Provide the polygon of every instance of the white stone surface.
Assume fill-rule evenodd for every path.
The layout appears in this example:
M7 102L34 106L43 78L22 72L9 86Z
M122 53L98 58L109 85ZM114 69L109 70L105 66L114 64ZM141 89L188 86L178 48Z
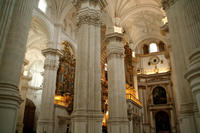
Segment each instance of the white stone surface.
M16 1L15 5L14 3L15 1L9 5L7 2L11 2L6 0L7 1L0 1L4 3L5 4L1 4L0 7L5 11L3 15L2 14L2 9L0 15L1 17L0 23L4 25L5 29L1 27L0 32L4 34L2 39L2 34L0 35L2 43L0 45L5 47L2 55L0 51L0 57L2 57L2 61L0 64L0 132L3 133L14 133L16 128L17 116L17 110L19 106L20 103L22 102L19 93L18 87L21 71L22 66L24 59L25 48L26 44L29 26L31 20L31 16L33 7L33 1L25 0ZM9 19L10 23L8 21ZM8 9L7 11L5 10Z
M43 54L45 55L46 59L45 58L44 69L45 69L44 74L44 79L42 96L42 100L41 104L39 117L37 129L37 133L45 133L43 132L49 133L53 133L54 131L54 96L55 96L57 71L59 64L59 57L61 54L59 50L50 48L46 48L48 49L43 50Z
M125 77L124 58L124 47L121 33L112 33L108 31L109 34L106 35L107 48L106 49L107 58L108 70L108 105L109 105L108 109L109 113L108 128L108 132L111 133L128 133L129 128L128 127L129 123L128 122L126 98L126 94Z
M75 0L75 4L78 8L77 20L78 22L78 45L76 63L75 85L74 100L74 109L72 115L72 133L102 133L102 120L103 116L101 110L101 82L100 78L101 74L100 55L101 51L100 46L101 37L100 34L101 14L99 1L92 1L90 0L82 1Z

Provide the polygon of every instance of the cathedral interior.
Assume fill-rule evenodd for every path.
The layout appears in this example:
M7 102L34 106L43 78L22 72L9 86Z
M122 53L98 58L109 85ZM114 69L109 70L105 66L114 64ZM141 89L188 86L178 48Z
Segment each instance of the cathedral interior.
M200 133L200 0L0 0L0 133Z

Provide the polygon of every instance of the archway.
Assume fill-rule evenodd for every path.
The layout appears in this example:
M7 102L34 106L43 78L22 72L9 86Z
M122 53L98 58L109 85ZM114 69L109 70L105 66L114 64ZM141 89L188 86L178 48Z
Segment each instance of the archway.
M23 125L24 123L23 133L31 133L35 132L33 130L34 126L34 122L35 112L36 107L32 101L28 99L26 99L26 102L24 115Z
M153 103L156 104L167 104L167 97L165 89L163 87L157 86L159 87L154 88L153 93Z
M158 111L160 112L156 113L155 117L156 127L156 133L171 133L170 125L170 121L169 117L167 113L163 111Z

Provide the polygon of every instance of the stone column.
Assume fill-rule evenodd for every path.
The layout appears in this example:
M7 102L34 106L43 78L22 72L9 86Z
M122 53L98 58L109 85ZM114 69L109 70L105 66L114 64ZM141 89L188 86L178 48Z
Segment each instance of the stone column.
M154 112L150 111L150 117L151 129L151 133L155 133L155 125L153 113Z
M0 3L1 3L0 6L0 30L1 28L0 33L0 45L1 43L0 48L0 64L1 64L3 51L5 46L5 42L7 38L7 36L10 26L12 18L13 12L15 5L16 0L1 0Z
M194 96L195 102L195 108L194 106L195 113L195 117L197 128L197 132L200 132L200 88L200 37L199 39L200 33L200 23L199 25L200 19L199 11L200 5L200 1L198 0L194 0L190 1L186 0L182 0L183 2L183 10L182 8L184 18L185 20L185 26L187 29L186 34L188 37L188 44L186 44L184 45L185 51L188 55L189 58L188 63L189 64L187 70L187 72L185 76L187 80L188 80L190 84L190 88L192 91ZM198 109L196 107L197 105Z
M59 50L51 48L48 48L42 51L42 52L46 58L45 57L44 68L44 78L42 96L42 100L40 110L39 118L37 128L37 133L53 133L54 129L54 99L56 87L56 84L57 70L59 66L59 57L61 54L61 52Z
M133 122L132 118L129 122L129 132L127 133L133 133Z
M176 127L175 120L174 111L172 110L170 110L171 120L171 129L172 133L176 133Z
M100 47L101 39L100 33L101 29L101 21L100 0L75 0L74 3L77 8L78 12L77 16L78 26L78 45L76 63L75 81L74 100L74 109L72 115L72 133L102 133L102 120L103 116L101 110L101 74L100 55L101 51Z
M134 88L136 92L136 98L139 99L139 93L138 86L137 73L137 60L134 56L133 61L133 67L134 65L133 72L133 78Z
M21 98L23 101L20 106L20 109L18 111L18 116L17 129L18 133L23 133L23 127L24 123L23 125L24 114L26 101L26 97L27 91L29 86L28 83L31 79L32 78L27 75L25 76L24 74L23 76L24 70L23 71L24 67L25 66L29 63L28 62L26 59L24 62L23 68L21 74L19 86L19 89Z
M25 53L27 37L32 14L33 5L32 2L34 1L26 0L19 0L14 4L13 2L11 5L7 4L9 3L3 4L3 8L0 9L1 15L2 9L6 12L3 12L3 16L0 16L1 18L0 22L5 24L7 23L8 19L11 19L10 24L5 27L7 29L0 29L1 33L7 33L7 35L3 35L2 42L5 38L5 43L4 50L2 55L2 61L0 65L0 132L3 133L14 133L15 131L17 119L17 110L21 101L19 94L18 86L20 77L21 70L24 59L24 53ZM8 15L9 18L5 19L4 15ZM9 0L7 1L5 2L9 2ZM1 5L0 7L2 7L2 3ZM15 6L13 7L9 7L11 6ZM9 9L6 11L4 10ZM5 14L8 13L10 14Z
M200 9L200 1L198 0L194 0L190 1L186 0L183 0L183 12L185 21L185 25L187 29L186 33L187 33L189 45L188 43L185 47L187 52L189 56L189 62L188 71L185 76L190 83L190 86L193 93L196 98L199 112L200 114L200 14L199 7Z
M188 55L184 46L186 46L190 45L189 42L187 34L186 35L187 28L184 24L185 18L183 14L183 0L162 0L162 3L167 15L168 19L170 43L171 43L172 49L171 56L172 54L172 70L174 74L175 80L174 79L176 99L177 105L176 110L177 108L178 117L180 128L181 133L188 133L188 132L192 133L196 133L197 128L196 123L194 117L194 108L193 110L194 105L193 96L189 86L189 83L185 80L184 75L187 69L187 66L188 62L187 57ZM181 53L182 54L177 54L177 53Z
M112 31L108 34L106 35L107 49L106 53L107 53L108 73L108 101L109 109L108 107L109 113L108 128L108 132L111 133L127 133L128 131L128 126L127 111L126 94L125 77L124 58L124 52L123 35L120 33L115 33L113 29L113 33Z

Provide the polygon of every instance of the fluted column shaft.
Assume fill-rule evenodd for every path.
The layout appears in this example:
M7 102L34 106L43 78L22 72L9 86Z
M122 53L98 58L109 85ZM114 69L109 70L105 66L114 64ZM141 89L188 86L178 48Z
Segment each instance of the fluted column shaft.
M189 42L187 34L186 35L187 28L184 23L185 19L183 13L183 5L182 0L162 0L163 6L166 11L169 23L169 29L170 33L169 34L170 40L170 44L172 47L172 53L171 51L172 59L172 71L174 71L175 83L175 90L177 106L176 108L178 113L178 118L180 126L180 129L181 133L188 133L188 132L192 133L196 133L197 131L197 124L194 117L194 104L193 97L192 93L190 89L189 83L185 80L184 75L187 70L187 66L188 62L187 58L188 54L187 54L185 46L190 44L187 43Z
M12 18L13 12L15 5L16 0L0 0L0 30L1 28L0 33L0 64L1 64L3 52L5 46L5 42L7 38L7 36L10 26Z
M51 48L48 48L42 51L45 57L44 68L44 79L43 83L42 100L40 110L39 118L38 123L37 129L37 133L53 133L54 131L54 99L56 87L56 82L57 72L59 65L59 57L61 54L61 52L59 50Z
M110 33L106 35L107 47L106 53L107 53L108 73L108 105L109 105L108 109L109 113L108 128L108 132L111 133L128 133L128 126L127 111L126 94L125 77L124 58L124 47L123 43L122 34L118 33Z
M73 119L72 120L72 133L102 133L102 120L103 116L101 110L101 74L100 55L101 51L100 47L101 35L100 37L101 16L100 5L99 0L75 0L75 4L77 8L78 12L77 16L78 26L78 45L76 63L75 81L74 104L74 109L72 115Z
M188 44L184 46L189 56L189 60L188 71L185 76L190 83L190 86L195 97L196 97L199 112L200 114L200 14L200 1L198 0L193 0L187 1L189 0L183 0L183 12L185 20L185 26L187 27L187 31L186 31L188 38Z
M6 5L5 3L1 3L0 5L1 9L0 10L5 12L1 13L0 19L1 25L0 29L1 33L1 46L4 45L3 53L4 54L0 55L2 58L2 60L0 64L0 132L3 133L14 133L15 131L17 119L17 110L21 101L19 94L18 86L20 77L21 70L24 59L24 53L25 53L27 37L32 14L33 4L33 0L32 1L28 0L18 0L15 4L13 3L8 4L7 2L12 2L8 0L6 0ZM10 19L10 23L9 21L8 19ZM2 34L4 34L3 36L2 38ZM7 17L5 16L8 15ZM3 28L2 26L3 23Z

